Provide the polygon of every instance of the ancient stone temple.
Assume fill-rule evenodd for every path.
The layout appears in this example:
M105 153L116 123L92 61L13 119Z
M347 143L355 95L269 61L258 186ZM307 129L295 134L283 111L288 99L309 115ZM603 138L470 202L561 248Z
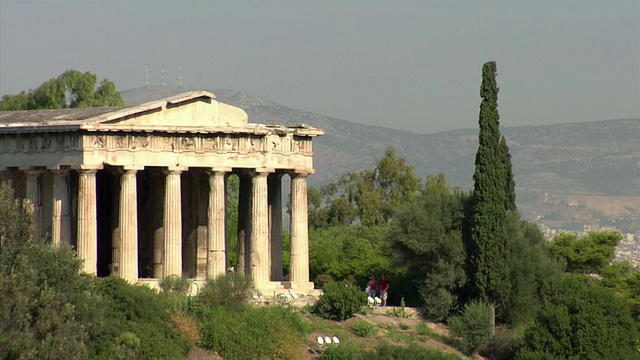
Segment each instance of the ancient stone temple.
M101 276L114 274L130 281L152 282L169 275L185 275L201 280L222 274L228 269L227 206L227 179L232 174L239 176L238 235L238 269L252 277L258 289L294 289L300 293L313 288L308 272L307 176L313 172L312 139L324 133L321 129L301 124L286 126L269 126L248 123L247 113L241 109L216 101L213 94L206 92L191 92L138 106L28 111L0 112L0 177L13 185L16 198L25 198L33 209L38 233L55 244L70 243L84 261L84 271ZM291 181L290 274L287 282L283 276L283 176L289 176Z

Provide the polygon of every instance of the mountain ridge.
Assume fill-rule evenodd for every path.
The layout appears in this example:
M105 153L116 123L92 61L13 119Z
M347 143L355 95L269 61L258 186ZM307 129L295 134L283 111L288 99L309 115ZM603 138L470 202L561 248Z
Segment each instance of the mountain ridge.
M525 216L532 218L543 216L575 202L571 197L607 197L603 201L582 200L592 212L581 215L584 221L594 221L620 211L617 216L630 216L637 220L640 210L640 119L620 119L546 125L534 125L513 127L501 125L501 131L510 147L516 184L518 206ZM317 172L308 179L312 185L317 186L336 180L341 174L373 167L376 159L381 157L388 146L392 146L415 170L419 177L441 173L446 174L448 183L466 190L471 188L477 142L477 129L460 129L424 134L378 126L365 125L291 108L240 90L218 89L212 91L220 101L242 108L247 112L250 122L268 124L307 123L324 129L326 134L314 140L314 166ZM133 105L170 96L195 89L173 86L161 87L157 86L121 91L127 105ZM596 209L596 204L612 202L622 204L610 207L617 210ZM638 206L629 205L628 197L637 198ZM544 200L554 199L556 207L548 207ZM569 209L576 214L577 208ZM572 219L574 215L564 215Z

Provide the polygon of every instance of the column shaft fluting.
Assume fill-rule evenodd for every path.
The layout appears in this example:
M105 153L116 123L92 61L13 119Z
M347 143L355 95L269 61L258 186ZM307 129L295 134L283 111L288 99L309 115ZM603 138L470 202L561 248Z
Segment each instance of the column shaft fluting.
M53 173L53 190L51 240L53 244L58 245L65 243L69 245L70 241L69 196L68 194L69 182L68 170L55 170Z
M168 170L166 174L164 206L164 259L164 276L176 275L181 277L182 271L182 238L181 185L180 178L181 170Z
M269 247L270 279L274 281L283 281L283 243L282 212L282 174L271 174L268 178L269 225Z
M291 212L291 243L290 282L300 284L309 282L308 245L308 224L307 201L307 174L293 174L291 180Z
M262 284L268 283L269 279L268 248L268 214L267 191L267 172L261 172L255 174L252 178L251 218L251 254L250 261L251 277L258 288Z
M138 237L137 204L137 185L136 176L137 170L125 170L121 177L120 203L119 214L120 237L119 258L120 262L118 272L119 276L128 281L132 282L138 280Z
M207 278L212 279L226 272L226 206L225 176L225 172L221 171L211 171L209 175L210 193L209 191L207 230Z
M83 267L83 271L90 274L96 274L97 268L97 206L96 202L97 198L96 191L96 170L79 170L78 198L77 211L78 222L77 229L77 249L78 257L84 260Z

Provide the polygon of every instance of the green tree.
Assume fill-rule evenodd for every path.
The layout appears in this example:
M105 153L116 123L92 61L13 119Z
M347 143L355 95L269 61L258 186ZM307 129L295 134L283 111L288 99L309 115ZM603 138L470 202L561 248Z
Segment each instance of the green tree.
M555 237L550 245L551 254L567 262L567 266L566 271L574 273L600 273L602 269L613 261L615 254L615 248L622 238L622 235L616 231L600 231L598 232L591 232L584 236L579 238L576 233L563 233Z
M96 75L89 72L82 73L75 70L68 70L56 78L48 80L34 90L27 93L23 91L17 95L5 95L0 102L0 110L4 111L50 109L104 106L125 106L121 94L117 91L114 83L105 79L98 84Z
M549 244L535 223L523 220L516 212L509 212L506 225L508 237L509 261L511 265L510 278L512 289L509 297L506 301L506 305L499 313L499 320L515 327L532 322L541 305L541 297L540 293L542 284L549 279L560 276L564 271L563 263L558 261L549 254Z
M496 80L496 62L488 62L483 65L480 93L482 100L480 107L479 122L479 146L476 154L474 179L473 204L473 222L472 220L469 266L470 280L477 296L491 304L500 307L508 300L511 291L510 268L508 263L509 255L509 250L505 225L507 196L506 173L504 163L505 158L500 145L499 115L497 107L498 91Z
M324 227L336 225L355 225L360 224L368 226L387 225L394 213L401 204L410 202L418 194L421 184L420 179L413 173L413 167L407 164L404 158L398 157L394 149L389 147L382 158L378 159L374 168L343 174L338 181L323 186L320 193L322 200L321 202L317 193L312 192L310 214L312 227Z
M89 279L78 272L81 264L70 247L57 248L51 245L38 243L33 234L33 218L26 208L20 206L19 202L13 202L13 189L0 182L0 305L0 358L7 359L30 358L57 358L80 359L87 357L87 349L84 342L86 331L90 330L92 319L98 317L101 311L99 307L100 298L92 294ZM89 304L98 304L98 308L90 310Z
M444 320L458 305L458 297L466 282L466 276L464 269L466 256L462 239L462 223L464 219L464 203L468 197L459 189L447 186L444 175L428 177L423 192L417 200L400 208L391 222L391 229L387 237L396 253L396 264L407 269L406 281L413 283L424 307L424 313L428 319L439 321ZM415 297L410 295L406 297L411 301Z
M628 304L611 290L598 285L585 275L569 275L549 282L545 288L545 301L533 325L526 330L524 336L524 343L517 353L516 359L637 359L640 355L635 347L639 334L637 326L632 317Z
M503 158L503 164L505 168L506 182L506 210L511 211L517 211L516 202L515 182L514 178L510 153L509 148L504 137L502 137L500 144L501 149Z
M620 297L627 300L631 308L635 320L640 322L640 271L637 267L633 267L628 261L624 261L620 262L616 262L601 269L601 274L602 276L601 285L607 288L613 289Z

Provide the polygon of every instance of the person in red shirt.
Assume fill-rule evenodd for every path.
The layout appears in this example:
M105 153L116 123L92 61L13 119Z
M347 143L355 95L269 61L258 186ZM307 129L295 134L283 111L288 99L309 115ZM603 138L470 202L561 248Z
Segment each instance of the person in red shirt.
M382 302L382 306L386 306L388 296L389 286L389 281L387 280L385 275L382 275L380 283L380 290Z

